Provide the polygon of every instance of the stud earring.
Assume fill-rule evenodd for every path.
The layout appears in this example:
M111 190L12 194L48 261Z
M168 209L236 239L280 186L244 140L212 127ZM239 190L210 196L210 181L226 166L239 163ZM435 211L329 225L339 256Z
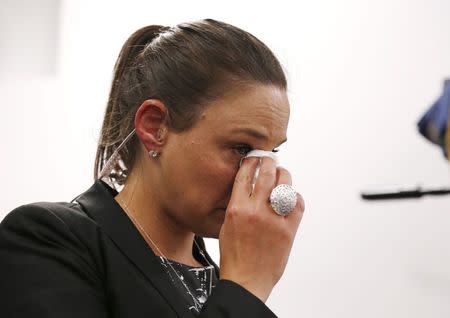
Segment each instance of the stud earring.
M149 152L149 156L153 158L156 158L158 156L158 152L155 150L150 150Z

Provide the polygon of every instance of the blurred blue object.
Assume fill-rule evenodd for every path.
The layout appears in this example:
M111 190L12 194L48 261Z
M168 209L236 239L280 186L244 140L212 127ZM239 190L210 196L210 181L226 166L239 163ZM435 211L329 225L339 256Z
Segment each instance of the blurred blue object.
M449 153L448 144L450 141L448 140L449 133L447 132L449 124L450 102L450 79L444 80L444 87L442 95L438 99L432 106L423 116L418 123L418 128L421 134L430 141L442 147L445 156L449 159Z

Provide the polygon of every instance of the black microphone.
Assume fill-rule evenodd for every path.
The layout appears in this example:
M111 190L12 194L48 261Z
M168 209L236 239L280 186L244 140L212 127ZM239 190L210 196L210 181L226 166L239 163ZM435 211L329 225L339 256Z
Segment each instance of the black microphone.
M450 187L448 188L423 189L420 187L412 187L410 188L400 187L396 188L373 190L366 190L361 192L361 198L365 200L379 200L398 199L419 198L425 195L445 195L450 194Z

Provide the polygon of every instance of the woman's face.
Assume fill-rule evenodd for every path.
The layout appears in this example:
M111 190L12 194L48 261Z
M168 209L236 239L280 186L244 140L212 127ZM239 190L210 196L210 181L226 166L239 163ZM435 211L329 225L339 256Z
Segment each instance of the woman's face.
M274 86L259 84L254 84L237 89L208 105L194 126L187 131L181 133L169 132L159 160L161 160L160 192L162 208L181 226L201 236L218 238L230 197L235 176L238 170L241 158L251 149L276 150L286 139L286 133L289 117L289 105L286 91Z

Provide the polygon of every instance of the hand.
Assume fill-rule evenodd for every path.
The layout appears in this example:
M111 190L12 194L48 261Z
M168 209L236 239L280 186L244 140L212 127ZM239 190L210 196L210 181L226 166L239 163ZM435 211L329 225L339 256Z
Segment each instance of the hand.
M272 209L268 199L273 188L279 184L292 184L290 173L285 169L277 166L272 158L262 157L260 171L252 193L252 180L261 158L246 158L237 173L230 200L219 236L220 256L220 279L230 280L241 285L264 302L266 301L275 285L281 277L285 269L294 239L304 211L304 203L302 197L297 193L297 204L294 210L285 217L277 215Z

